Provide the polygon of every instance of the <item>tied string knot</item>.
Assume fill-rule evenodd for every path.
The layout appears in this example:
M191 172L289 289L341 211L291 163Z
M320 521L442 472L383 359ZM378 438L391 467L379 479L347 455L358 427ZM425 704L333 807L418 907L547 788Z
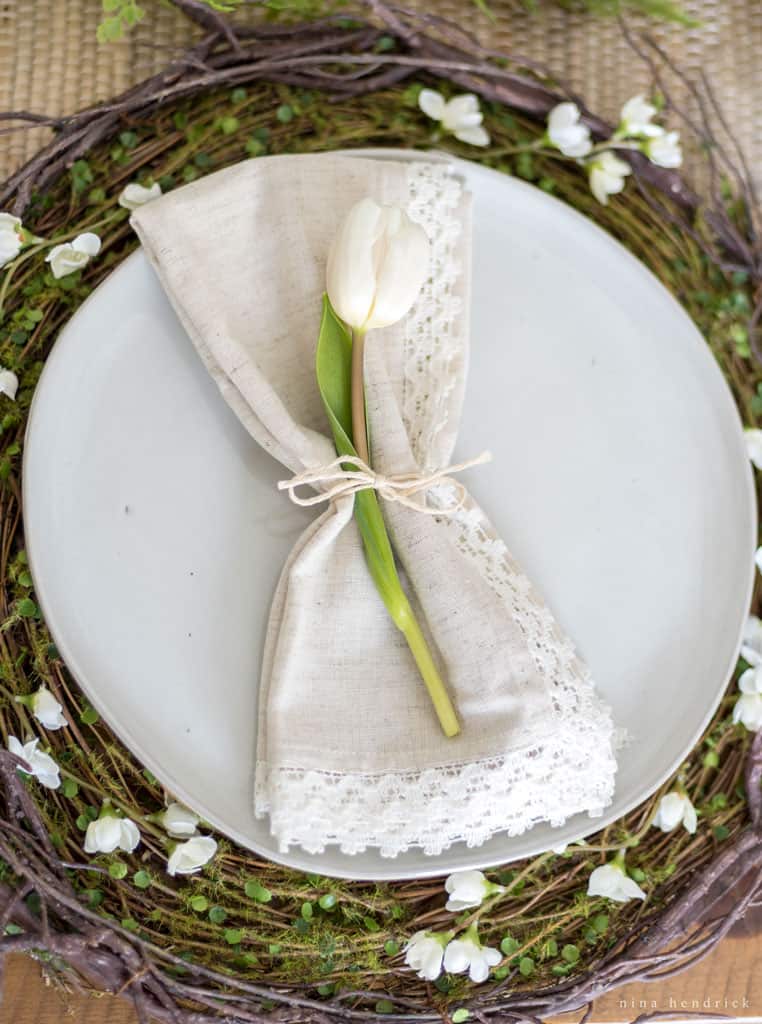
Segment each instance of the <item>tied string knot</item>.
M303 507L310 507L325 502L332 503L345 496L365 490L374 490L380 497L425 514L451 516L461 508L467 496L466 487L451 475L491 461L492 455L488 450L474 458L424 475L412 474L384 475L375 471L363 460L357 456L340 456L328 464L301 472L286 480L279 481L277 485L279 491L287 491L292 502ZM426 493L430 488L443 484L451 485L455 490L455 502L443 509L426 504ZM297 492L303 487L312 487L318 490L316 494L304 497Z

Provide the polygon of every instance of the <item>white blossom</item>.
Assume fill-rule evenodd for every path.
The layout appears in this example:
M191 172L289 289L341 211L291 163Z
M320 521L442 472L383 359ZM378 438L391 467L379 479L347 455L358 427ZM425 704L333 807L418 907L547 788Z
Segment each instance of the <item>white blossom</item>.
M620 118L620 124L616 135L623 137L656 137L664 134L664 129L659 125L653 123L653 119L658 109L645 98L641 93L627 100L622 108Z
M136 182L127 184L119 195L118 200L119 205L128 210L133 210L155 199L159 198L162 194L161 186L157 182L148 187L144 186Z
M609 195L616 194L623 190L626 176L632 172L629 164L619 158L609 151L603 151L588 162L590 188L595 198L603 205L607 205Z
M157 819L171 836L183 838L197 836L197 826L200 819L195 813L177 802L172 802Z
M17 375L12 371L4 368L0 368L0 394L4 394L14 401L18 390L19 383Z
M5 212L0 212L0 267L14 260L18 255L23 245L23 232L21 220L13 215Z
M755 563L759 571L762 572L762 546L756 550L755 555Z
M618 857L611 862L594 869L589 878L587 892L589 896L601 896L616 902L626 902L632 899L646 899L646 894L637 883L626 874L623 863Z
M444 955L444 967L447 972L456 974L468 972L471 981L475 983L481 983L487 980L490 968L495 966L502 960L502 955L498 949L482 946L478 939L475 927L471 926L462 938L453 940L447 945Z
M471 93L458 95L447 101L440 92L430 89L422 89L418 98L418 103L421 110L432 119L439 122L444 130L450 132L459 140L472 145L481 146L488 146L491 138L483 125L483 117L477 96Z
M81 269L99 252L101 245L100 237L91 232L86 232L79 235L70 243L65 243L54 246L46 256L46 260L50 265L54 278L59 279Z
M447 911L458 912L467 908L478 907L487 896L496 893L501 893L505 891L504 887L490 882L480 870L467 870L453 873L446 879L445 889L449 896L446 906Z
M683 159L679 133L673 131L647 140L641 147L652 163L665 168L677 168L681 166Z
M441 972L444 954L444 946L450 933L442 933L428 932L423 930L415 933L406 944L405 951L405 961L407 965L417 972L419 978L431 981L437 980Z
M102 853L110 853L118 849L128 853L133 852L140 842L140 833L138 827L131 819L119 817L112 813L104 812L97 820L90 822L87 828L84 845L85 852L89 854Z
M329 253L326 270L326 289L332 305L338 316L351 327L361 331L388 326L400 320L412 306L429 272L430 245L424 229L412 221L401 207L380 205L369 197L361 200L352 207L340 226Z
M748 456L753 464L758 469L762 469L762 429L754 428L747 428L744 432Z
M547 122L547 135L550 142L566 156L575 157L583 157L590 153L592 146L589 129L580 120L580 111L576 104L571 102L561 102L550 111Z
M195 836L183 842L176 844L168 859L167 866L167 872L173 876L178 874L183 875L194 873L199 870L213 858L217 849L217 842L210 836Z
M8 739L8 750L24 761L29 766L29 770L21 768L22 773L34 776L45 788L56 789L60 787L60 769L52 757L46 753L37 749L40 739L35 739L22 745L16 737L11 735Z
M653 821L653 825L666 833L670 832L682 824L690 834L695 834L697 827L697 817L695 809L688 795L678 791L674 791L663 796L659 804L656 816Z
M762 728L762 695L755 693L742 693L737 700L733 710L732 719L735 724L741 723L748 731L757 732Z
M67 723L62 706L56 699L49 689L42 685L29 699L29 706L32 713L45 728L53 731L65 727Z

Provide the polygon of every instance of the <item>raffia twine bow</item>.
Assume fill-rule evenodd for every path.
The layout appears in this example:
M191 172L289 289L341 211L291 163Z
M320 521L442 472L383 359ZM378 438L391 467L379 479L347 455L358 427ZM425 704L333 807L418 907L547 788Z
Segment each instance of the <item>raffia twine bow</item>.
M386 476L373 470L365 461L356 456L340 456L328 464L301 472L286 480L279 481L277 485L279 491L287 491L291 501L302 507L311 507L324 502L332 503L345 496L365 490L374 490L381 497L427 515L452 516L461 508L467 496L465 486L451 475L491 461L491 452L485 451L475 458L451 465L426 475L404 474ZM442 508L426 505L425 492L437 484L449 484L455 488L456 499L454 504ZM299 496L298 489L309 486L318 489L316 494L306 497Z

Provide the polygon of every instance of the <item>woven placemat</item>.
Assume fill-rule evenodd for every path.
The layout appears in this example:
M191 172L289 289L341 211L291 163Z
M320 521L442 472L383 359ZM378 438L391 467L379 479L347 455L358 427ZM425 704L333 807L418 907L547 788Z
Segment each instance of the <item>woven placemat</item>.
M97 44L95 30L102 16L101 0L0 0L0 110L27 110L54 115L68 113L114 95L163 67L175 51L186 45L195 31L177 11L156 3L149 4L147 17L125 39L114 43ZM478 11L470 0L418 0L417 4L460 22L467 6L470 27L483 43L539 60L584 97L590 108L612 118L625 98L652 85L648 67L633 54L616 19L565 11L543 2L533 15L517 8L516 0L489 0L495 21ZM717 95L758 180L762 178L762 4L759 0L684 0L683 9L702 24L694 29L633 17L631 26L649 31L689 77L705 71L710 77ZM0 179L6 176L49 137L45 128L7 134L0 144ZM692 102L687 85L678 84L671 91L675 103L690 110Z

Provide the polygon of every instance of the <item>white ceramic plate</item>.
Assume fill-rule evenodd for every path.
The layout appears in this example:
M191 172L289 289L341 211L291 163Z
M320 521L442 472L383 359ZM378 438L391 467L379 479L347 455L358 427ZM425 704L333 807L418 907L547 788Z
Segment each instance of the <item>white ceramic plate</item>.
M142 253L134 254L99 287L62 332L40 381L29 423L24 470L25 527L37 595L62 655L96 709L166 787L230 837L261 854L304 870L362 878L400 878L505 862L578 838L622 815L660 785L695 743L719 701L734 664L750 595L756 520L751 475L736 409L706 345L682 309L644 267L591 222L538 189L465 161L458 166L475 197L472 362L457 460L491 447L495 463L469 476L469 486L588 660L600 690L633 740L621 757L615 800L602 819L574 818L562 830L538 827L518 838L495 838L478 850L458 846L434 859L414 851L391 861L376 855L277 853L265 822L254 820L251 810L258 672L270 599L287 552L310 517L274 489L284 471L251 440L223 401L180 327Z

